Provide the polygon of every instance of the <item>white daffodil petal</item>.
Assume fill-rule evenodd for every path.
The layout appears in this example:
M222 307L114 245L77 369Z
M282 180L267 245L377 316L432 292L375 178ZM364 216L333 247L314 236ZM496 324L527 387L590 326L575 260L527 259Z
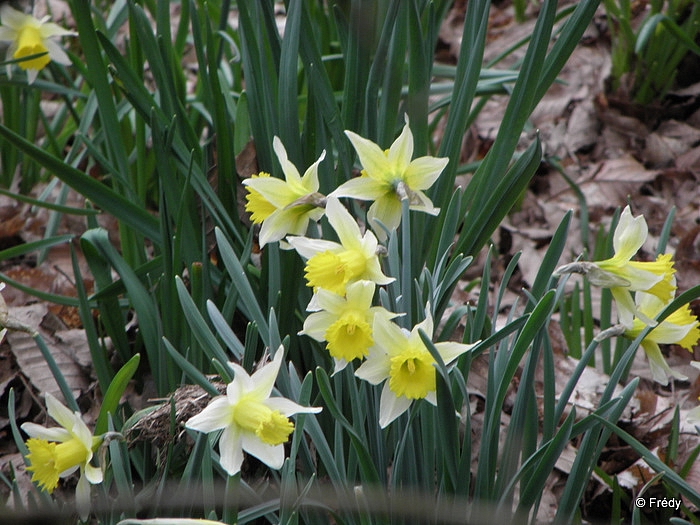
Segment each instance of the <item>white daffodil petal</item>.
M273 137L273 148L277 156L287 181L293 185L302 186L301 178L297 169L289 160L285 148L278 136Z
M84 473L87 480L92 484L100 484L103 480L103 473L101 469L93 466L88 463L85 465L85 469Z
M289 185L280 179L272 177L256 177L243 180L243 185L256 191L270 203L277 208L281 209L287 206L299 198L305 195L305 193L296 192L291 189Z
M308 336L319 342L325 341L325 334L329 327L337 317L325 311L321 311L312 314L307 317L304 322L303 329L299 334L307 335Z
M76 32L68 30L54 23L43 23L40 28L40 35L44 38L48 38L66 36L75 36L78 34Z
M87 450L92 450L92 432L88 429L87 425L83 421L79 414L76 414L76 419L74 424L70 432L84 445Z
M413 154L414 147L413 136L410 130L407 115L406 117L406 122L401 133L394 142L389 149L387 156L389 163L396 168L396 171L403 171L404 167L408 166L411 161Z
M8 27L0 26L0 41L13 41L16 39L17 33L15 30ZM11 54L10 57L11 59Z
M423 191L418 190L412 192L413 201L418 201L418 203L412 202L409 208L412 210L421 212L436 216L440 213L440 208L436 208L433 204L431 200L427 197Z
M76 415L61 403L51 394L47 392L45 395L45 399L48 415L64 428L70 431L74 426L76 419ZM78 419L81 419L78 414Z
M663 321L653 329L647 337L649 339L658 343L665 344L675 344L684 339L687 334L693 329L694 325L690 324L684 325L679 325L671 323L667 321Z
M346 368L348 364L348 362L344 359L333 358L334 360L334 369L330 377L334 376Z
M434 344L445 364L449 364L474 346L473 344L465 344L454 342L440 342Z
M381 150L377 144L356 134L346 129L345 133L351 142L357 153L360 161L368 176L376 180L385 181L385 175L391 172L391 167L385 153Z
M304 237L297 237L291 236L286 239L298 253L302 258L309 259L318 253L326 251L336 252L342 249L342 245L334 242L321 239L312 239Z
M636 305L635 305L630 293L627 289L621 288L611 288L610 290L616 303L619 322L628 329L632 327L635 314L637 311Z
M39 70L33 69L27 69L26 72L28 84L32 85L38 76Z
M237 427L233 426L227 426L223 432L219 441L220 461L221 466L231 477L239 472L244 459L243 452L241 433Z
M319 289L315 295L316 299L314 304L320 309L325 311L331 314L338 315L342 312L346 305L346 299L340 295L330 291L322 289ZM351 293L350 290L354 289L355 283L347 285L346 294Z
M306 407L298 404L286 398L280 397L272 397L267 399L264 404L273 410L278 410L283 415L287 417L299 413L318 413L322 410L321 407Z
M354 375L372 384L376 385L388 378L391 366L389 356L383 352L378 350L370 350L368 358L359 366Z
M664 358L658 345L653 341L646 339L642 342L642 346L647 356L653 380L663 385L668 385L668 377L673 377L680 380L686 380L687 377L671 369Z
M359 247L362 236L358 224L352 216L336 197L328 197L326 207L326 217L338 236L340 242L345 249L350 249Z
M380 181L367 177L358 177L346 181L329 195L337 198L346 197L362 200L374 200L387 193L389 186L386 182Z
M76 506L79 514L82 521L87 521L90 511L90 485L85 475L81 475L76 487Z
M301 180L302 186L307 189L311 193L319 191L318 168L319 164L324 160L327 152L323 150L320 156L306 171L303 176Z
M260 400L268 398L271 393L281 365L284 355L284 347L280 344L271 362L258 370L251 377L251 381L254 386L249 392L252 397Z
M404 396L398 397L391 391L387 382L384 386L381 394L380 403L380 407L379 424L381 428L385 428L393 421L407 410L410 406L412 401Z
M385 193L373 202L368 211L367 217L378 239L384 241L387 237L384 227L390 232L398 228L401 220L401 202L395 193Z
M271 468L278 470L281 468L284 462L284 447L282 444L278 445L270 445L263 442L254 435L247 433L243 433L242 438L242 446L245 451L254 456Z
M615 251L616 257L627 260L632 258L642 246L646 239L648 234L648 229L646 221L643 215L637 217L633 217L629 206L626 206L621 215L613 237L613 246Z
M440 158L425 156L413 160L407 167L404 174L406 184L414 191L429 189L433 185L448 163L449 158Z
M199 413L188 420L185 426L190 429L206 433L222 429L230 425L232 418L232 411L227 396L220 396L213 399L206 408Z
M0 8L0 17L2 24L15 30L17 30L27 23L34 17L32 17L12 8L12 7L7 4L3 4Z
M361 280L346 286L346 292L347 304L359 310L366 310L370 309L376 286L373 281L365 280Z
M33 438L43 439L47 441L64 442L72 438L71 434L67 429L56 427L48 428L29 422L21 424L21 429L28 435Z
M45 40L44 44L47 50L52 61L65 66L71 65L71 61L66 52L61 48L59 44L52 40Z
M373 325L373 337L375 342L375 346L388 355L393 355L401 353L408 340L409 334L403 330L394 323L390 322L385 322L381 319L375 318Z

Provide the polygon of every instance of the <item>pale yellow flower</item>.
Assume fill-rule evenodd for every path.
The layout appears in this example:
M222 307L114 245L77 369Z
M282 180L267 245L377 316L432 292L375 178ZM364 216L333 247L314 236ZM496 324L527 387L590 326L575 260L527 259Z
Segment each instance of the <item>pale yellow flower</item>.
M344 131L355 149L363 168L363 176L347 181L330 194L336 197L349 197L357 199L374 201L368 212L368 220L379 239L383 241L387 236L380 223L390 231L397 228L401 219L401 200L408 199L410 209L437 215L439 211L425 194L424 190L430 189L450 159L425 156L412 160L414 144L407 116L406 123L400 135L386 152L373 142L350 131Z
M288 399L280 397L270 397L283 359L284 348L280 346L271 362L261 368L250 376L243 367L235 363L229 363L229 367L235 372L234 380L227 387L226 395L215 397L202 412L189 419L186 424L187 428L206 433L223 430L219 441L220 463L223 469L232 476L239 472L243 461L243 450L256 457L271 468L280 469L284 461L284 444L295 428L288 416L299 413L319 413L321 408L301 406Z
M574 272L585 274L590 283L600 287L609 288L616 302L620 322L629 328L634 317L639 317L648 324L653 324L649 318L645 318L643 312L639 312L630 292L646 292L654 295L665 304L673 297L676 288L673 265L670 254L660 254L654 262L640 262L631 260L637 253L647 239L648 231L646 220L642 215L633 218L630 208L626 206L621 215L613 236L614 256L601 261L571 263L556 270L557 275Z
M700 323L690 310L687 304L675 311L655 327L645 338L641 344L648 358L653 380L664 385L668 384L668 377L672 377L682 380L688 379L683 375L670 368L662 355L659 344L677 344L691 352L700 339ZM636 298L636 309L653 320L664 308L665 304L655 296L647 293L638 292ZM648 325L642 320L635 318L631 327L623 332L626 338L635 339Z
M0 8L0 41L10 41L5 60L19 59L41 53L45 54L31 59L18 62L19 67L27 72L28 84L33 83L41 70L52 61L68 66L71 62L64 50L58 44L55 39L62 36L72 36L77 34L48 21L49 15L39 19L14 9L7 4L3 4ZM7 65L8 78L11 75L11 66Z
M307 284L315 290L323 289L345 296L345 288L348 284L361 280L369 280L379 284L387 284L395 280L386 276L382 273L378 257L378 240L370 230L362 234L356 221L337 199L329 196L327 200L326 213L329 222L338 236L340 243L319 239L312 239L304 237L287 237L288 242L303 258L308 259L305 269Z
M299 334L305 334L320 342L327 342L326 347L335 362L334 374L346 367L348 362L357 359L362 359L368 355L369 349L374 343L372 328L376 316L380 316L387 321L399 315L378 306L372 306L372 301L375 290L375 283L363 280L348 285L345 297L319 288L309 309L316 311L306 318L303 329Z
M436 376L435 361L423 342L418 331L420 329L431 338L433 334L433 319L427 306L425 311L426 319L414 327L410 332L379 316L375 317L373 331L375 343L369 352L369 356L355 372L356 376L375 385L384 382L380 400L380 410L379 421L380 427L384 428L407 410L415 399L425 399L432 404L436 405ZM471 349L474 345L447 341L434 344L445 364L450 364L461 355Z
M286 150L278 137L273 138L273 147L286 180L275 178L264 172L242 181L248 191L246 209L251 215L251 220L255 223L262 223L259 238L260 246L283 239L287 234L298 235L305 234L310 221L318 221L323 215L324 196L319 193L318 166L325 157L325 150L320 156L317 161L308 168L302 178L292 162L288 160Z
M30 464L26 469L32 473L32 481L36 482L40 488L50 493L55 489L60 478L64 478L79 470L80 476L76 489L76 502L81 516L86 519L90 505L90 484L102 483L103 477L102 470L90 464L94 452L102 441L102 437L95 437L83 421L79 412L73 413L47 392L45 396L48 415L61 426L48 428L29 422L22 424L21 429L30 436L26 443L29 453L26 458Z

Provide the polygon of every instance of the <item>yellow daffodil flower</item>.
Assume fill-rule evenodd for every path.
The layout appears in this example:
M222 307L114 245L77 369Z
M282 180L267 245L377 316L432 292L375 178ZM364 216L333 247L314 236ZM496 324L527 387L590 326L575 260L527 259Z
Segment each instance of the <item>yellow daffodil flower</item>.
M365 358L374 342L372 335L372 328L375 317L379 316L387 322L398 315L378 306L371 306L375 288L375 283L363 280L347 285L345 298L327 290L319 289L308 309L316 312L306 317L302 331L298 334L305 334L320 342L327 342L326 347L335 362L334 374L345 368L351 360Z
M301 406L288 399L280 397L270 397L283 359L284 348L280 346L271 362L261 368L251 376L237 363L228 363L235 374L234 380L227 387L226 395L215 397L204 410L187 421L186 427L201 432L208 433L224 429L219 442L220 464L227 473L232 476L239 472L243 461L244 450L275 470L281 468L284 461L284 444L295 428L288 416L299 413L319 413L321 408Z
M264 172L243 181L248 190L246 209L251 215L251 220L255 223L262 224L259 236L260 246L283 239L287 234L302 235L306 233L309 221L318 221L324 213L323 209L324 197L319 193L318 166L325 157L325 150L318 160L307 169L302 178L297 169L288 159L285 148L278 137L273 138L273 147L284 174L285 180L275 178Z
M677 344L691 352L700 339L700 323L696 317L692 315L690 308L687 304L671 314L654 328L641 343L649 361L652 377L657 382L664 385L668 385L668 376L683 380L688 379L678 372L671 369L666 362L658 345L663 344ZM636 297L637 309L647 317L654 319L664 308L665 304L654 295L639 292ZM635 339L648 324L636 317L631 327L623 332L626 338Z
M381 285L391 283L394 279L383 275L378 258L378 240L372 232L366 231L363 236L355 220L337 199L329 196L326 205L326 217L338 236L340 243L319 239L311 239L303 237L287 237L288 242L303 258L308 259L305 269L307 284L315 290L324 289L340 295L345 295L345 287L350 283L360 280L369 280Z
M0 9L0 41L10 42L5 60L19 59L41 53L47 53L38 57L18 62L19 67L27 72L28 83L32 84L37 77L40 70L53 61L63 65L69 65L71 62L64 50L59 46L55 39L62 36L72 36L77 34L48 21L48 16L39 19L16 10L4 3ZM11 66L7 65L7 72L9 78L11 75Z
M626 326L630 326L634 317L639 317L648 324L652 324L651 319L645 318L643 312L638 311L630 292L645 292L656 295L665 305L673 296L676 290L673 265L670 254L660 254L654 262L640 262L631 260L646 241L648 234L648 226L643 216L633 217L630 209L627 205L621 215L613 236L614 256L604 261L571 263L560 268L554 273L558 275L574 272L585 274L589 281L594 285L610 289L617 305L620 322Z
M406 197L409 201L409 208L435 215L440 213L423 191L430 188L448 163L448 159L426 156L411 160L413 155L413 136L406 116L406 123L400 135L386 152L373 142L350 131L344 131L357 152L360 162L363 167L363 176L349 180L336 189L331 195L338 197L349 197L357 199L374 201L368 212L368 220L380 240L385 240L386 234L380 223L390 231L397 228L401 219L401 201Z
M73 413L47 392L45 396L48 415L58 423L60 427L47 428L30 422L22 424L21 429L30 436L26 443L29 453L26 458L29 463L27 470L32 472L32 480L43 490L50 493L57 487L59 478L64 478L79 470L80 476L76 489L76 503L81 516L85 520L89 512L90 502L90 484L102 483L103 477L102 470L90 464L94 452L102 442L102 438L94 436L83 421L79 412Z
M375 385L384 382L380 400L380 414L379 421L380 427L384 428L407 410L415 399L425 399L432 404L436 405L436 376L435 361L421 339L418 330L421 329L431 338L433 333L433 320L428 307L426 307L426 318L409 332L386 320L379 316L375 317L373 329L374 345L369 352L369 356L355 372L356 376ZM475 345L452 342L439 342L434 344L445 364L449 364Z

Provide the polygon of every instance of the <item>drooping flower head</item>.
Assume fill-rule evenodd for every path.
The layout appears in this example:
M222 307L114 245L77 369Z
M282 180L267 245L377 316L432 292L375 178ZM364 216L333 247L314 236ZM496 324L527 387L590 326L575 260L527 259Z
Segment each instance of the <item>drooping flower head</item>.
M26 469L32 473L32 480L43 490L50 493L57 487L59 478L64 478L79 470L80 476L76 489L76 502L82 517L88 515L90 502L90 484L102 483L103 477L102 470L90 464L94 452L102 442L102 438L93 436L78 412L73 413L47 392L45 396L48 415L58 423L60 427L47 428L30 422L22 424L21 429L30 436L26 443L29 453L26 458L30 464Z
M300 255L308 260L305 269L307 285L316 289L324 289L345 296L345 287L350 283L360 280L370 280L377 284L387 284L395 280L384 275L381 270L378 255L378 240L370 230L362 234L358 225L350 214L337 199L329 196L326 205L326 215L341 243L319 239L311 239L303 237L288 237L287 240Z
M648 228L644 216L633 217L630 209L627 205L621 215L613 236L614 256L603 261L575 263L557 269L556 274L575 272L584 273L591 283L599 287L609 288L616 302L620 322L626 326L631 326L634 316L639 317L648 324L652 324L650 319L645 318L643 312L638 311L630 292L646 292L654 295L665 304L673 297L676 289L673 265L670 254L660 254L654 262L640 262L631 260L646 241L648 234Z
M243 461L243 450L253 455L271 468L278 469L282 467L284 460L284 444L294 429L294 425L288 417L298 413L319 413L321 408L301 406L284 397L270 397L283 359L284 348L280 346L271 362L250 375L237 363L228 363L235 374L234 379L227 387L226 395L215 397L204 410L187 421L186 428L206 433L224 429L219 441L220 463L223 469L232 476L239 472Z
M3 4L0 8L0 41L6 41L10 42L5 60L20 59L42 53L46 53L38 57L18 62L19 67L27 72L28 84L33 83L41 69L53 61L66 66L71 63L65 52L54 39L63 36L72 36L76 34L48 21L49 15L39 19L14 9L7 4ZM7 65L8 78L11 75L11 66Z
M669 367L664 358L658 344L677 344L691 352L700 339L700 323L687 304L672 313L655 327L644 339L641 344L648 358L653 380L664 385L668 385L668 376L683 380L687 378ZM638 292L636 296L637 310L641 312L647 317L654 319L664 309L665 304L655 296L647 293ZM635 318L631 327L624 332L626 338L635 339L648 325L642 320Z
M431 338L433 333L433 321L428 305L425 312L427 317L409 332L378 316L374 320L373 334L375 342L365 362L356 370L355 375L375 385L384 382L380 400L380 411L379 424L383 429L408 409L414 399L425 399L432 404L436 405L436 376L435 361L420 337L419 328ZM449 364L475 345L452 342L439 342L434 344L445 364Z
M334 374L344 369L348 362L366 357L370 347L374 344L373 333L373 325L375 317L379 316L387 322L398 315L378 306L371 306L375 288L375 282L361 280L347 286L345 297L323 289L319 289L309 309L316 311L306 318L301 334L307 335L320 342L327 342L326 347L335 362Z
M426 156L412 160L414 146L412 133L406 116L406 123L400 135L386 152L373 142L358 135L351 131L344 131L355 149L363 168L363 176L345 182L331 194L337 197L349 197L357 199L374 201L367 214L370 224L380 240L384 240L386 236L384 229L377 223L380 222L390 231L398 227L401 219L401 200L405 198L409 199L409 208L435 215L440 212L423 192L431 187L447 164L449 159Z
M292 162L288 160L286 150L278 137L273 138L273 147L284 174L285 180L278 179L264 172L243 181L248 190L246 209L251 215L253 223L262 224L259 237L260 246L283 239L287 234L302 235L306 232L309 221L318 221L324 212L321 206L324 200L323 196L319 193L318 166L325 157L325 150L320 156L318 160L308 168L302 178Z

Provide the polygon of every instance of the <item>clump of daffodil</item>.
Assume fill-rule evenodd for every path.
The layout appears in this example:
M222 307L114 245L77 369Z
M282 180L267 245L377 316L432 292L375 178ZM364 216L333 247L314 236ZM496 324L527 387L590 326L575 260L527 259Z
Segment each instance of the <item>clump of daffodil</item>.
M368 357L354 374L374 385L384 382L380 400L380 410L379 421L380 427L384 428L408 409L415 399L425 399L432 404L436 405L436 376L435 361L420 337L419 330L423 331L429 338L433 335L433 319L427 306L425 312L426 318L413 328L410 332L379 316L375 316L373 328L374 346L370 348ZM468 350L474 345L451 342L439 342L434 344L444 363L449 364Z
M348 362L366 357L374 341L372 334L372 326L376 317L380 317L387 322L398 315L378 306L371 306L375 288L375 282L362 280L348 285L345 297L323 289L318 290L308 310L315 311L306 318L301 334L307 335L320 342L327 342L326 348L334 359L335 364L334 373L337 373L346 367Z
M610 289L618 308L618 315L622 324L629 326L636 315L648 324L652 324L651 320L644 317L643 312L638 312L630 292L646 292L655 296L665 305L675 294L675 284L673 262L670 254L660 254L654 262L640 262L631 260L647 239L648 233L647 224L643 216L633 217L630 209L627 205L621 215L613 236L614 256L604 261L571 263L560 268L554 273L559 274L576 272L585 274L588 280L594 285Z
M76 503L81 516L86 520L90 504L90 484L102 483L103 474L101 469L90 464L93 454L102 442L102 437L94 437L78 412L72 412L47 392L45 396L48 415L61 426L48 428L29 422L22 424L21 429L31 437L25 442L29 452L25 459L30 463L26 470L32 472L32 480L43 490L50 493L57 487L59 478L64 478L79 470L80 474L76 489Z
M301 406L288 399L280 397L270 397L283 359L284 348L280 346L271 362L261 368L251 376L237 363L228 363L235 375L233 380L227 387L226 394L213 399L204 410L187 421L186 428L207 433L223 430L219 441L220 465L231 477L239 472L243 461L243 451L253 455L271 468L278 469L282 467L284 460L284 444L294 429L294 425L288 417L298 413L319 413L321 408Z
M49 15L39 19L14 9L7 4L3 4L0 8L0 41L10 42L6 56L6 60L20 59L34 55L39 56L18 62L19 67L27 72L28 83L33 83L41 69L53 61L66 66L71 63L66 53L54 39L64 36L72 36L76 34L48 21ZM11 66L7 65L7 77L11 76Z
M350 214L337 199L329 196L326 205L326 217L338 236L340 243L319 239L312 239L304 237L287 237L288 242L303 258L308 259L305 269L306 284L315 290L324 289L340 295L345 295L345 289L348 284L361 280L369 280L381 285L391 283L394 279L384 275L381 270L378 255L379 244L374 234L369 231L362 234L358 225Z
M357 199L374 201L368 212L368 221L381 240L385 240L386 234L380 223L390 231L397 228L401 219L401 200L408 199L410 209L436 215L440 212L423 192L432 186L447 164L449 159L426 156L412 160L413 152L413 137L406 116L406 123L400 135L386 152L373 142L350 131L344 131L355 149L363 168L362 176L345 182L331 194L337 197L349 197Z
M657 325L653 329L643 340L641 344L649 361L652 378L657 382L664 385L668 385L668 377L672 377L682 380L688 379L678 372L670 369L662 354L658 344L676 344L691 352L700 339L700 323L687 304L672 313ZM636 309L648 317L653 319L667 306L654 295L639 292L636 296ZM646 328L647 323L636 317L630 327L625 327L623 335L630 339L634 339Z
M308 168L302 178L292 162L288 160L286 150L278 137L273 138L273 147L283 171L285 180L272 177L265 171L243 181L248 190L246 209L251 215L252 223L262 224L259 236L260 246L283 239L287 234L298 235L305 234L310 221L318 221L324 213L323 206L325 202L324 196L319 193L318 166L325 157L325 150L320 156L318 160Z

